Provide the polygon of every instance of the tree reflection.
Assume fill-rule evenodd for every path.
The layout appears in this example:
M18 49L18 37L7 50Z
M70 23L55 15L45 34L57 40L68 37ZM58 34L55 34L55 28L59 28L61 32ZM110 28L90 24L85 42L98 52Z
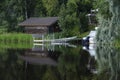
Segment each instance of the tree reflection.
M0 49L0 80L24 80L24 76L23 78L24 75L23 70L24 66L23 68L23 62L19 60L17 54L18 56L17 51L19 50L15 51L17 50L2 49L1 51Z
M120 57L119 59L120 55L120 49L118 48L116 48L112 45L101 45L97 46L97 50L96 48L97 54L98 68L99 75L98 76L99 80L102 80L100 79L105 80L119 80L120 78Z
M33 52L33 51L31 52L27 51L27 50L10 49L1 49L0 52L0 80L92 80L94 77L89 68L88 67L90 55L87 51L82 50L82 47L71 48L69 47L58 47L60 48L54 51L47 51L47 54L45 53L43 53L47 55L47 56L42 57L41 55L40 57L41 51L37 51L37 53ZM40 58L46 58L46 57L50 58L58 64L54 65L43 64L44 62L43 60L43 63L35 64L25 61L19 56L31 56L32 57L30 53L32 53L35 59L37 57L37 59ZM30 54L27 55L26 51ZM40 56L34 56L34 54ZM38 59L40 60L42 60L42 59Z
M62 56L61 54L59 58L58 69L59 71L61 76L61 80L87 80L85 79L89 80L91 76L90 70L87 68L88 63L90 55L88 54L90 53L86 53L88 52L82 50L81 47L77 47L79 48L69 49L62 49L62 53L63 51Z

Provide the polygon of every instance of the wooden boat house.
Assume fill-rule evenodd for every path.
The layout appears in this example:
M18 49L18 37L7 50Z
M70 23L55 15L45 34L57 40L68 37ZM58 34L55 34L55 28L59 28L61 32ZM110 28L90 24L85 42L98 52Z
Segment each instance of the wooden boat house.
M26 31L24 32L30 34L35 35L42 35L50 33L52 33L60 31L58 24L58 17L46 17L42 18L30 18L26 20L19 24L19 26L26 28L24 30Z

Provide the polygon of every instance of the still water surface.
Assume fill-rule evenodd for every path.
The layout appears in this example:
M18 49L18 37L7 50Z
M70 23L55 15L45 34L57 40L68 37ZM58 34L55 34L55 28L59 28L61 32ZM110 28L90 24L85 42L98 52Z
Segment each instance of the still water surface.
M21 49L1 48L0 51L0 80L119 80L120 62L120 57L119 59L120 54L120 50L115 48L111 46L107 47L108 46L103 46L89 47L89 49L81 46L71 45L61 45L53 46L49 45L51 46L33 46L33 48L29 49ZM83 48L85 49L87 50L83 50Z

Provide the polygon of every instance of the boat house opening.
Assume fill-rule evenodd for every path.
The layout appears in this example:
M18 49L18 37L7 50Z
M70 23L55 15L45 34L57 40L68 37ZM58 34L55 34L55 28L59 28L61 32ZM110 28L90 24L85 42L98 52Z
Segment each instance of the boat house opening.
M20 23L19 26L21 26L25 28L24 31L26 33L34 35L40 35L38 36L43 35L50 33L59 32L60 30L59 26L58 25L58 17L46 17L38 18L32 17L34 18L30 18Z

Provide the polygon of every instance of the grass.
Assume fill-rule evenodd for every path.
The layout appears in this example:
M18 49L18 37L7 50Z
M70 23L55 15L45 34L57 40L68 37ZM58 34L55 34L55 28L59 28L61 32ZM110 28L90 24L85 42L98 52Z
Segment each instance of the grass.
M53 38L57 39L65 37L64 36L62 32L57 32L59 33L56 32L56 33L47 34L45 35L45 39L55 39Z
M116 39L113 43L116 48L120 48L120 39Z
M7 33L3 34L0 34L0 48L3 47L8 48L12 47L10 48L16 48L14 47L19 48L28 48L32 47L33 41L32 36L28 34L18 33Z
M16 33L3 33L5 34L0 34L0 48L31 48L33 44L33 40L31 35L30 34ZM56 39L59 38L63 38L64 37L63 33L56 33L53 35L54 34L50 34L46 35L45 39L53 39L54 36ZM89 32L85 32L85 33L78 35L78 38L81 38L89 34Z
M80 38L82 38L88 35L89 34L89 30L88 32L85 32L77 36Z
M4 34L1 34L0 37L0 42L8 43L12 43L10 42L15 43L19 43L23 42L26 43L30 43L32 40L32 36L28 34L18 33L8 33Z
M65 37L63 33L61 32L59 33L49 34L45 35L45 39L53 39L56 38L54 39L64 38ZM85 32L76 36L79 38L82 38L88 35L89 34L89 30L88 32ZM71 37L72 37L72 36L71 35Z
M31 43L27 44L29 43L0 43L0 48L4 48L3 49L5 48L9 49L7 48L14 49L27 49L32 48L33 44Z

